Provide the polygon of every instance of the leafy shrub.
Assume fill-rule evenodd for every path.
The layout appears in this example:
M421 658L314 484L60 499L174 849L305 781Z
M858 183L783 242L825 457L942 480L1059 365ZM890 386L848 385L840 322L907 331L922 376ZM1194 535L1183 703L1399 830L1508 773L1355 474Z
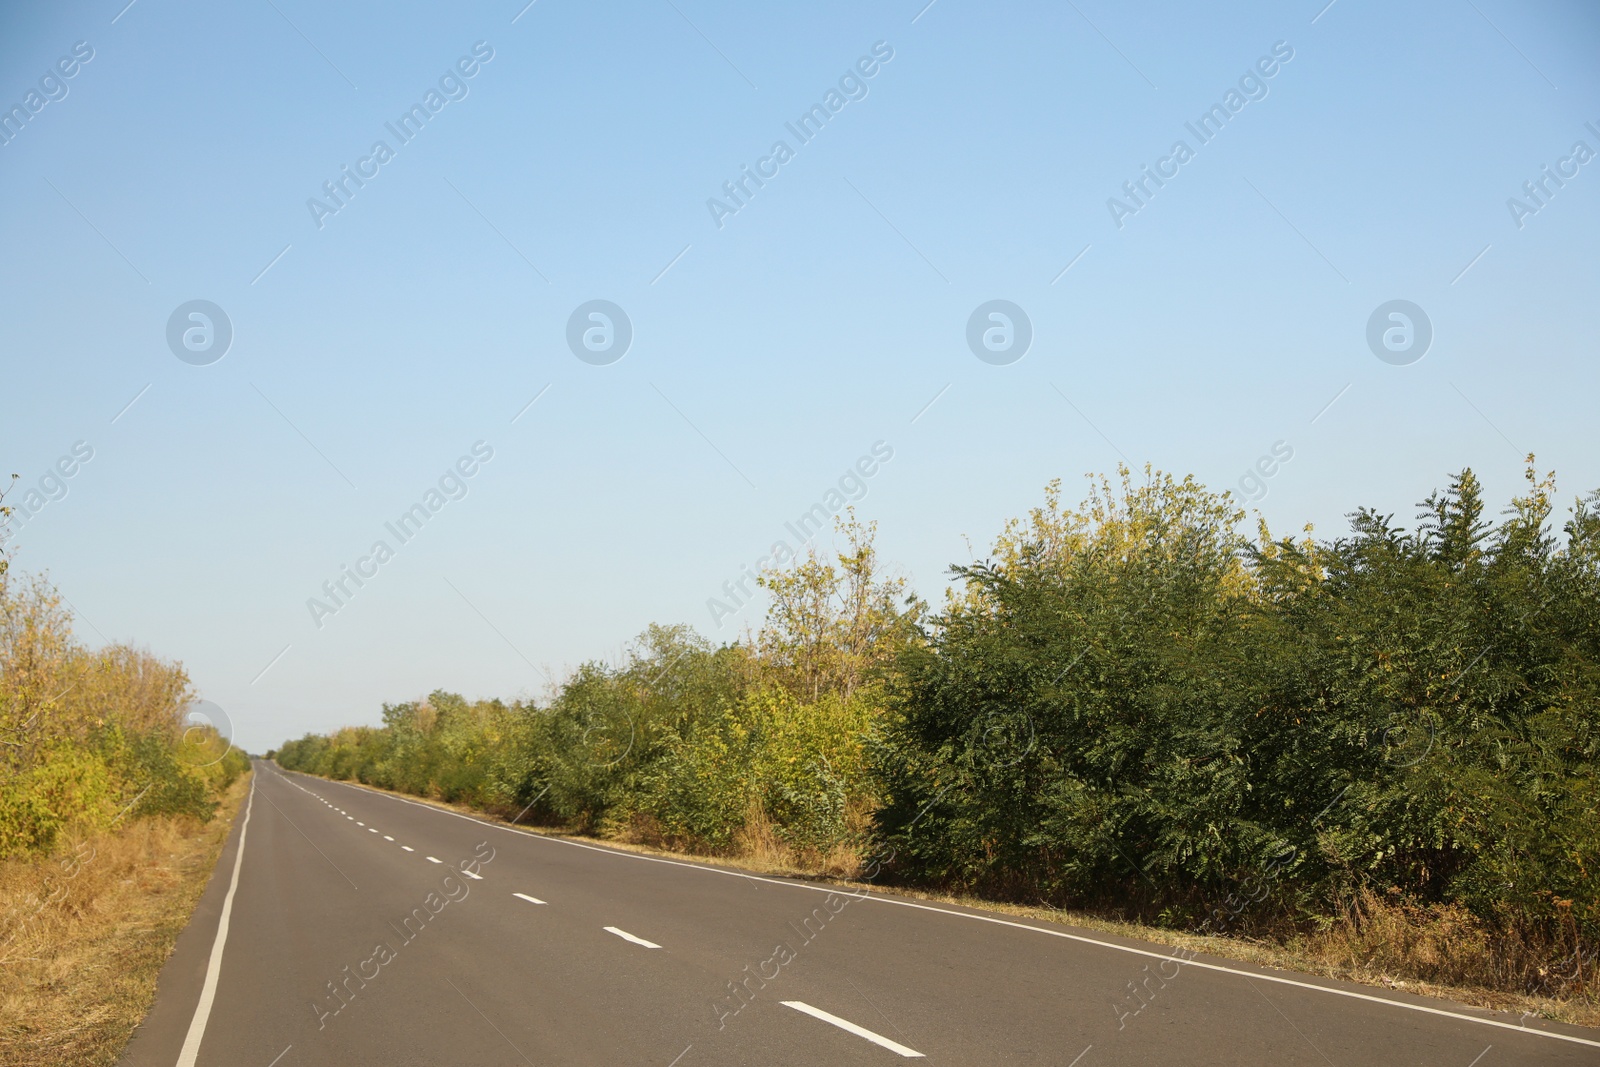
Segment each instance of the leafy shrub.
M0 781L0 857L52 850L63 831L105 829L115 816L115 795L110 769L97 753L61 743L41 752L25 772Z
M887 858L886 877L1027 900L1090 907L1215 930L1273 923L1306 931L1383 906L1398 916L1468 916L1479 936L1577 950L1600 933L1600 495L1577 503L1558 536L1551 528L1553 483L1530 473L1500 524L1485 521L1479 484L1468 470L1426 501L1412 530L1365 509L1352 514L1349 534L1329 540L1245 536L1232 497L1153 471L1093 482L1086 502L1071 510L1053 482L1042 505L1003 529L988 559L952 569L959 581L935 616L878 571L871 526L841 524L848 543L832 563L813 552L761 580L773 600L764 629L740 643L714 648L687 627L650 627L620 664L584 663L544 702L469 701L448 692L384 708L383 724L288 742L275 755L284 766L487 807L520 819L731 854L770 840L808 864L847 849Z
M165 814L211 818L219 794L250 768L246 757L213 732L187 728L182 718L191 698L188 678L180 664L163 662L141 650L119 645L91 651L76 643L58 593L41 577L22 584L0 568L0 857L50 851L64 834L107 829L120 819Z
M1459 901L1485 922L1539 925L1573 920L1591 937L1600 932L1596 775L1600 741L1600 598L1593 503L1576 504L1562 544L1548 530L1550 484L1529 474L1530 487L1497 528L1484 521L1478 484L1469 470L1427 501L1411 533L1366 510L1352 516L1352 535L1327 542L1240 538L1229 499L1156 475L1143 486L1100 487L1081 512L1061 511L1055 498L1000 538L993 561L955 569L965 588L931 624L929 644L907 651L889 729L874 758L886 801L879 822L901 877L1197 922L1250 885L1249 897L1274 902L1254 915L1332 915L1374 888L1425 905ZM997 730L1018 743L984 743Z

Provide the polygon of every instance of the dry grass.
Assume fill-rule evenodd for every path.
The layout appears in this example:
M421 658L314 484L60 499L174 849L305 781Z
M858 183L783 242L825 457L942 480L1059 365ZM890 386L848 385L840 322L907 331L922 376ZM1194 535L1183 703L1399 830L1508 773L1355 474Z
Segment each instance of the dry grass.
M71 842L49 859L0 861L0 1065L7 1067L83 1067L114 1064L154 999L159 972L204 890L249 783L246 775L231 787L209 825L190 818L154 818L137 821L115 832Z
M1278 938L1287 950L1321 962L1330 969L1360 981L1393 985L1409 983L1473 990L1485 1006L1512 1008L1591 1026L1600 1025L1600 971L1591 946L1582 943L1574 923L1558 934L1537 930L1494 930L1459 905L1418 905L1368 892L1348 904L1344 915L1326 929Z
M759 800L752 797L747 808L744 825L735 833L733 854L742 862L764 870L773 870L795 865L788 848L776 833L776 826L767 816Z
M889 892L912 899L969 907L1033 921L1069 925L1224 958L1438 998L1521 1017L1539 1017L1581 1026L1600 1027L1600 960L1573 954L1564 946L1494 935L1459 907L1417 908L1368 894L1342 918L1312 935L1287 930L1275 936L1206 936L1074 910L1024 906L969 896L857 881L862 857L846 848L824 855L797 854L778 839L762 812L752 811L735 842L736 855L707 855L670 850L648 824L613 827L611 836L598 837L519 825L514 829L538 835L600 842L612 848L752 872ZM470 807L350 782L342 783L505 824L505 817ZM1564 955L1569 965L1548 962Z

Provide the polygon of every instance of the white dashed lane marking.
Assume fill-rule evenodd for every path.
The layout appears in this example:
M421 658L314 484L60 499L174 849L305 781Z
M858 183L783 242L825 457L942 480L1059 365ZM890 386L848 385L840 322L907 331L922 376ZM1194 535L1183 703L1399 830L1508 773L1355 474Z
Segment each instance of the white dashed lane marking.
M658 949L662 946L612 926L605 926L603 930L630 942L651 949Z
M337 813L342 814L350 821L356 821L358 826L367 826L364 822L357 820L342 809L337 808L336 806L319 795L304 789L296 783L291 782L293 785L317 799L331 810ZM469 872L461 872L468 876L479 880L483 880L481 876L473 874ZM381 835L384 840L391 842L396 841L391 835ZM411 846L401 846L401 848L409 853L415 851ZM367 827L368 831L375 834L380 832L375 828ZM443 862L428 856L431 861L438 863Z
M535 897L522 893L519 892L511 894L515 897L533 904L542 905L547 903Z
M1190 966L1217 973L1235 975L1383 1006L1388 1009L1407 1010L1451 1019L1455 1021L1510 1030L1533 1036L1600 1047L1600 1042L1550 1031L1529 1030L1515 1024L1348 990L1313 984L1275 975L1240 970L1220 964L1191 962ZM996 925L1153 959L1166 959L1168 954L977 913L953 911L927 904L884 896L870 895L863 898L881 906L897 906L950 917ZM833 892L831 888L782 881L730 870L656 857L614 852L604 847L558 838L545 839L564 845L650 863L663 864L696 871L702 874L732 877L824 893ZM421 802L395 796L398 802L523 837L521 831L508 826L497 826L481 818L433 807ZM822 1020L826 1014L797 1002L781 1002ZM343 809L333 809L344 815Z
M442 864L442 861L432 856L425 856L427 860L436 864Z
M800 1001L780 1001L783 1005L829 1023L854 1035L865 1039L907 1058L925 1058L923 1054L867 1029Z

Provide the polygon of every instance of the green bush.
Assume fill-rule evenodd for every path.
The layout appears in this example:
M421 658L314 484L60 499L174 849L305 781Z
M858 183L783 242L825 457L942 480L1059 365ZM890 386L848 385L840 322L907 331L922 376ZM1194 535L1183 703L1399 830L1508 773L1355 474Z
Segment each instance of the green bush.
M218 806L204 777L180 758L182 750L165 737L148 734L140 734L117 739L115 752L118 769L131 788L136 791L137 800L130 814L136 817L164 815L173 816L185 815L209 822Z
M0 780L0 857L52 850L64 831L90 832L108 827L115 815L116 794L111 770L98 753L69 745L56 745L36 756L32 766L20 775Z
M77 643L58 593L41 577L20 585L0 566L0 801L0 857L50 851L65 834L106 830L122 819L154 815L212 816L218 795L249 769L248 760L212 731L189 729L182 719L192 696L184 668L128 646L112 645L92 652Z
M1349 534L1329 540L1244 536L1244 514L1227 495L1147 469L1144 480L1097 481L1078 510L1065 508L1053 483L1040 507L1004 528L989 559L953 569L959 581L936 616L877 573L871 529L848 520L836 566L813 553L762 579L773 603L761 633L719 649L684 627L650 627L620 664L585 663L545 702L469 701L448 692L383 708L383 724L285 743L274 755L283 766L476 805L525 820L727 854L776 842L815 862L854 847L875 876L1021 899L1114 910L1174 924L1325 923L1377 895L1418 906L1460 906L1505 932L1571 926L1593 939L1600 925L1600 497L1576 504L1559 535L1551 529L1551 481L1534 478L1497 526L1484 520L1478 481L1467 471L1425 502L1413 530L1366 510L1352 514Z
M874 756L886 802L879 823L900 877L1035 899L1118 908L1193 923L1248 883L1277 904L1277 914L1328 915L1369 887L1425 902L1461 901L1484 919L1550 925L1571 911L1589 937L1600 931L1600 875L1595 782L1600 731L1600 590L1593 505L1577 504L1560 544L1547 528L1549 483L1534 480L1497 529L1484 522L1477 482L1468 471L1423 505L1418 528L1408 533L1369 511L1353 515L1351 535L1326 542L1239 538L1229 500L1168 478L1096 492L1082 513L1061 512L1052 498L1027 527L1013 526L990 562L956 569L966 589L931 625L929 644L905 654L892 722Z

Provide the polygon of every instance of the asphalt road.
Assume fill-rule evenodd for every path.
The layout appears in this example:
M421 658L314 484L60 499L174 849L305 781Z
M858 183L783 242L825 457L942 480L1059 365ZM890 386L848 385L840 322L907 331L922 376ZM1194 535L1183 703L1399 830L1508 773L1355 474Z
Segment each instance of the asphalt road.
M530 1065L889 1064L916 1057L943 1064L1199 1065L1487 1067L1600 1063L1600 1033L1416 997L1199 956L1185 961L1164 947L877 893L851 897L822 887L530 835L360 787L289 774L257 761L255 783L196 914L162 973L158 998L121 1062L142 1067L299 1067L303 1065Z

